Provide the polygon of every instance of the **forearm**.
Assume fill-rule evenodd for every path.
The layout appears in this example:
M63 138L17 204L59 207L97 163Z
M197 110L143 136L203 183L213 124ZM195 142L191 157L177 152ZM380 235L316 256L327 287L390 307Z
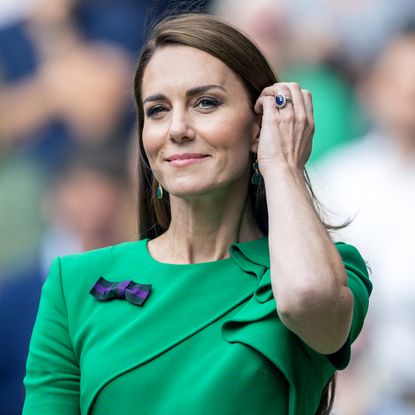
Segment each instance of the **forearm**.
M302 173L285 165L276 165L263 172L267 197L267 203L269 215L269 238L272 290L277 303L277 310L283 323L317 351L327 354L338 350L347 338L352 318L353 297L347 286L347 275L340 255L316 212Z

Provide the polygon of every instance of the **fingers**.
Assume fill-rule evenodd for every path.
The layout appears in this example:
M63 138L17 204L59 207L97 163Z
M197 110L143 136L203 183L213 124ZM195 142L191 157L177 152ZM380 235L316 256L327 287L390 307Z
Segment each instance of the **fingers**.
M304 102L306 114L309 126L314 132L314 113L312 101L312 96L310 92L311 91L305 90L303 88L302 93L304 98Z
M262 121L265 122L274 122L276 117L276 113L275 100L273 96L265 96L261 98L261 104L263 116Z
M282 160L293 166L303 169L306 162L310 156L314 131L313 108L311 96L310 92L302 89L297 83L277 83L264 89L254 106L256 113L262 115L261 133L257 150L258 158L262 160L275 158L278 162ZM275 96L279 94L283 94L291 100L282 108L276 107Z
M306 121L306 113L303 96L299 85L295 83L288 83L277 87L277 94L283 93L286 97L290 97L292 102L291 103L287 103L285 107L279 110L280 115L282 119L289 119L295 118L297 122L301 122L302 123Z
M279 118L288 120L294 118L299 122L307 124L314 129L314 119L311 93L307 90L303 89L296 83L276 83L274 85L264 88L254 107L255 112L259 114L265 113L264 103L266 97L268 104L273 99L273 109L274 113L278 114ZM275 104L275 96L279 94L283 94L287 97L291 98L291 102L287 102L284 108L278 109ZM268 116L272 115L269 112ZM266 107L270 110L269 106Z

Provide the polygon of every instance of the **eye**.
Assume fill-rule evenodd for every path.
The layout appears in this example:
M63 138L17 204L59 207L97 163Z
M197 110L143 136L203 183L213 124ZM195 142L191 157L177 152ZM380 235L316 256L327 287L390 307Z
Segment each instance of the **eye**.
M156 105L154 106L149 108L145 113L148 118L151 118L156 116L165 111L167 110L162 106L160 105Z
M202 109L210 109L219 106L221 103L218 99L211 97L202 97L197 101L196 106Z

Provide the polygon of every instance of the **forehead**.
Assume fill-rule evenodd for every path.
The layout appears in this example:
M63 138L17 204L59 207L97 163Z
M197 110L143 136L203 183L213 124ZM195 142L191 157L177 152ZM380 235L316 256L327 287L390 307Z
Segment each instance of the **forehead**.
M227 87L228 89L239 88L243 88L242 83L236 74L226 65L222 61L211 55L201 50L191 47L178 45L164 47L156 51L147 66L144 73L142 84L143 98L147 95L163 91L167 89L188 89L199 85L216 84Z

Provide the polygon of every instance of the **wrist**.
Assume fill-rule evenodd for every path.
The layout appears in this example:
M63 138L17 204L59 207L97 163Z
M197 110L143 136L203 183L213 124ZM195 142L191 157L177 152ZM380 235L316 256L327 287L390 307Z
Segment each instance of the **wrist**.
M270 160L263 160L258 162L260 172L264 179L264 181L270 180L274 181L278 177L284 178L285 177L289 177L304 182L304 170L290 164L286 161L278 160L280 161Z

